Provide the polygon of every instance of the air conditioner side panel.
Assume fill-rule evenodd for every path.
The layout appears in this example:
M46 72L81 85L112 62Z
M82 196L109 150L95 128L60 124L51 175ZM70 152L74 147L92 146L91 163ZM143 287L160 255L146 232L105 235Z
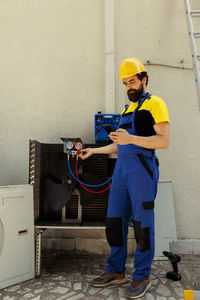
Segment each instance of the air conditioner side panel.
M0 263L0 289L16 283L27 280L35 276L34 240L33 198L33 185L25 185L23 186L16 186L0 187Z

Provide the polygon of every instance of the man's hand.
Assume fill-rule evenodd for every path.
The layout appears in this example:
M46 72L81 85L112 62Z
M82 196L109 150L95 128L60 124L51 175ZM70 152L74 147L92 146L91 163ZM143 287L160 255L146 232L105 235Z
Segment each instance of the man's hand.
M82 152L78 155L82 160L83 158L83 160L88 158L89 157L94 154L106 154L117 153L117 145L116 143L112 143L110 144L102 147L94 148L89 148L83 149L79 152Z
M110 135L109 135L112 140L116 143L122 145L126 145L130 143L131 143L131 136L125 129L119 128L118 130L110 133Z
M82 160L83 158L83 160L88 158L89 157L93 154L93 149L91 148L85 148L87 149L82 149L81 152L82 153L78 155Z
M169 147L170 136L170 132L169 123L167 122L161 122L154 125L154 129L156 133L155 135L151 136L142 136L132 135L130 134L125 130L121 128L114 132L110 132L110 138L117 144L123 145L132 144L142 147L150 149L165 149Z

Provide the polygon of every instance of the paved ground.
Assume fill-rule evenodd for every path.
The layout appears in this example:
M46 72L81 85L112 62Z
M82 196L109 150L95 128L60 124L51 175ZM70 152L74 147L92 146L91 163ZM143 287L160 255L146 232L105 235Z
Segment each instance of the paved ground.
M56 253L45 253L42 257L42 267L41 278L36 278L14 286L0 290L0 299L5 300L27 299L42 300L52 300L56 299L60 300L64 299L71 300L83 299L84 300L99 300L103 299L112 300L126 299L123 296L126 287L131 283L132 265L133 258L129 257L127 261L127 275L129 279L129 283L119 286L115 286L104 288L93 288L90 284L91 280L103 272L106 264L106 257L102 256L74 256L64 253ZM180 263L178 264L179 268L179 272L182 276L181 281L175 282L165 278L166 272L172 270L171 264L167 261L154 261L151 274L152 286L151 290L141 299L144 300L183 300L183 289L200 290L200 256L195 256L183 255Z

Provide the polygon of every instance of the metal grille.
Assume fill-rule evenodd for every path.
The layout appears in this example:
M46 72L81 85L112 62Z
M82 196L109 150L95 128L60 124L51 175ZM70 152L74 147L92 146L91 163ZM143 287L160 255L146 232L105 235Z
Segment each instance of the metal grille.
M55 172L52 166L52 157L57 154L63 152L63 144L45 144L30 140L30 153L29 176L29 182L34 184L34 193L35 215L35 223L48 222L62 222L62 210L56 211L49 206L47 198L45 197L44 184L44 179L47 177L55 177ZM92 224L97 223L99 224L105 221L107 210L109 191L101 194L92 194L86 191L78 184L77 188L79 189L81 195L82 209L82 221L85 223L90 223ZM108 159L107 155L94 155L86 161L88 163L83 165L83 172L94 174L103 182L108 179L109 172ZM67 213L70 215L67 218L71 216L72 218L77 215L78 206L73 195L67 205ZM98 144L89 144L85 147L98 147Z
M40 167L41 161L40 163L41 149L41 145L39 142L35 141L29 141L29 183L34 185L34 218L36 223L39 219L40 205Z
M77 219L78 217L78 196L76 195L72 195L71 199L69 201L68 205L66 207L65 214L65 218L68 219Z
M61 210L57 211L53 210L48 204L48 200L45 195L44 184L44 182L45 178L49 177L53 177L56 175L54 170L52 166L52 158L55 154L62 153L63 151L63 144L41 144L41 156L40 154L41 159L40 180L40 221L60 221L62 217L62 213Z

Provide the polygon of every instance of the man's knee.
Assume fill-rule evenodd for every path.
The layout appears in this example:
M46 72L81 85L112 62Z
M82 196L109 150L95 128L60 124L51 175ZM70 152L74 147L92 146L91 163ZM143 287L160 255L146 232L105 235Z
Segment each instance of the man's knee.
M147 250L150 249L150 232L149 227L145 228L141 228L141 222L139 221L133 221L133 222L135 237L138 249L142 252Z
M118 247L122 247L123 245L123 238L122 221L122 217L115 217L111 218L107 218L106 221L106 234L107 240L110 246Z

